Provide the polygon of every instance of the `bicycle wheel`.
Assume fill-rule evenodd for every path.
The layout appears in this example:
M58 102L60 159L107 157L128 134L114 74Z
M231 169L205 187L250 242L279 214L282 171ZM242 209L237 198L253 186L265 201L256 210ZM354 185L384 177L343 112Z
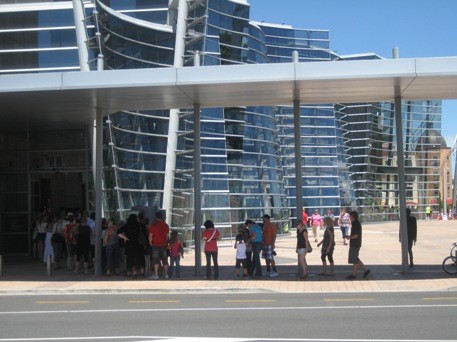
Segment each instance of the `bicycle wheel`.
M455 257L451 257L449 256L444 259L442 264L443 270L447 273L452 275L457 274L457 259L456 261Z

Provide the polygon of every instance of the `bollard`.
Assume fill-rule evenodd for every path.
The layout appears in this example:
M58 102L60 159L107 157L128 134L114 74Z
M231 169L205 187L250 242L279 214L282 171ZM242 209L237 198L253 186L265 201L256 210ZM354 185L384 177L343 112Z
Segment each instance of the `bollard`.
M46 262L47 276L51 276L52 274L52 270L51 255L47 255Z

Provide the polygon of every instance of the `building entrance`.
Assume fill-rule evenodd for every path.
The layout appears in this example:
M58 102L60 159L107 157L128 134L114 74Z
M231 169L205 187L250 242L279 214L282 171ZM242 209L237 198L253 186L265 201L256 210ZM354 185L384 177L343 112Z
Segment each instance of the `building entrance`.
M2 181L2 212L0 216L0 255L31 255L33 246L33 232L32 223L40 212L45 210L51 214L57 213L62 209L76 211L86 207L87 195L87 183L84 178L85 173L81 171L63 172L51 172L1 175Z

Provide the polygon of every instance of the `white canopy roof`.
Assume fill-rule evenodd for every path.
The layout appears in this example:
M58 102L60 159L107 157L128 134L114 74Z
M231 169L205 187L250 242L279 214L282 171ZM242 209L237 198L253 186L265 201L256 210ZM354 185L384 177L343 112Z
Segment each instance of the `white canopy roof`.
M1 125L3 129L13 129L26 123L31 127L84 124L95 118L97 109L102 110L105 115L121 110L190 108L197 102L203 107L220 107L266 105L291 105L294 98L305 104L344 103L390 101L399 95L405 100L442 99L457 99L457 57L432 58L293 63L146 69L6 75L0 76Z

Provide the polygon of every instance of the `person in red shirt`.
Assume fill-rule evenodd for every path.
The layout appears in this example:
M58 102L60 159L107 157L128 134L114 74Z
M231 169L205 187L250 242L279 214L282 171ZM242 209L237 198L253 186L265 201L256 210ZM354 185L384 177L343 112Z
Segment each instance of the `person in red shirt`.
M307 212L305 208L303 208L302 215L302 222L305 227L308 227L309 226L308 221L309 221L309 217Z
M218 258L218 249L217 242L220 238L220 232L214 227L214 223L210 220L206 220L204 224L205 230L202 235L202 239L205 243L205 247L204 250L206 258L206 274L205 279L211 279L211 258L213 259L214 269L214 278L216 281L219 277Z
M169 279L168 270L168 260L167 251L169 235L170 228L169 228L168 224L163 221L163 214L160 210L156 214L156 220L150 225L149 230L149 242L151 246L152 250L152 261L154 270L154 274L149 279L159 279L158 272L160 263L161 261L164 269L164 277Z
M262 257L266 260L267 275L272 278L279 277L277 271L274 258L274 253L275 243L277 232L277 226L270 221L270 217L267 213L263 217L263 221L264 225L262 231L263 246Z

